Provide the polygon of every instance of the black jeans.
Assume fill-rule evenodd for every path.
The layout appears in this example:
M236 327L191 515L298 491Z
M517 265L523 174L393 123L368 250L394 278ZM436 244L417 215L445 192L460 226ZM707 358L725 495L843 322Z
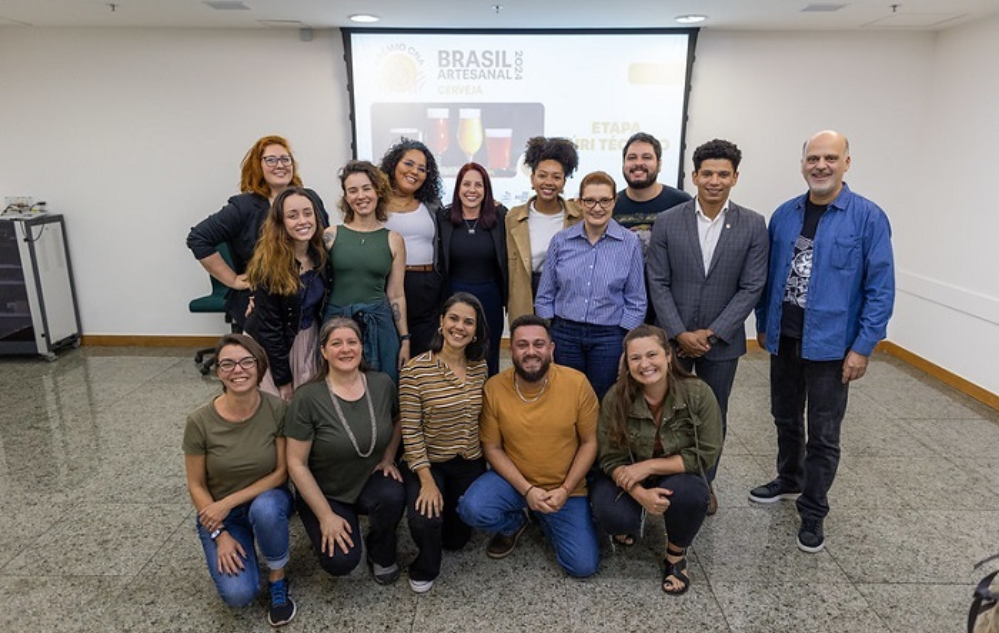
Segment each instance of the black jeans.
M405 273L404 286L406 301L407 322L411 336L410 347L410 357L414 357L429 350L432 339L440 324L440 308L444 300L445 282L440 273L435 271L411 271Z
M443 499L443 514L433 518L426 517L416 510L415 504L421 488L419 477L407 467L402 468L406 494L406 508L410 534L419 551L409 570L410 579L419 581L434 580L439 575L443 550L460 550L471 537L472 529L463 522L457 513L458 501L472 483L486 470L484 459L470 460L456 457L448 461L430 464L430 470Z
M369 530L366 542L369 560L387 568L397 562L397 527L404 511L405 495L403 485L391 477L385 477L380 470L372 474L355 503L349 504L326 498L332 510L350 524L353 547L345 553L337 547L331 552L322 552L322 538L319 520L302 497L296 494L296 504L301 520L322 568L332 576L348 575L361 561L362 542L358 516L363 513L369 517Z
M660 487L672 490L669 509L663 515L667 535L670 542L681 548L690 546L701 527L706 515L709 499L708 485L700 474L680 473L671 475L650 477L643 485L647 487ZM638 535L642 532L643 507L601 471L597 471L590 487L590 499L594 521L601 530L611 535Z
M718 361L702 358L682 358L677 355L677 359L686 370L694 373L710 387L718 402L721 412L723 435L723 440L715 464L707 471L706 476L709 482L714 482L724 445L724 439L727 433L727 412L729 398L738 366L738 358Z
M823 519L829 512L827 495L837 471L840 454L840 433L847 404L849 384L842 383L843 359L828 361L810 361L801 357L801 340L782 336L777 355L771 355L771 408L777 429L778 443L777 472L780 479L788 485L803 491L796 504L802 519ZM807 409L807 442L806 437L806 405Z

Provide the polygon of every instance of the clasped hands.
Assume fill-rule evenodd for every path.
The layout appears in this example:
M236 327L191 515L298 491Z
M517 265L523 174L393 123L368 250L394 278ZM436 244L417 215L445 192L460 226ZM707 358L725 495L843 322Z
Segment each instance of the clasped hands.
M613 471L613 479L620 488L628 493L650 514L661 515L669 509L670 501L669 497L673 494L672 490L659 487L646 488L641 485L652 474L643 461L638 463L619 467Z

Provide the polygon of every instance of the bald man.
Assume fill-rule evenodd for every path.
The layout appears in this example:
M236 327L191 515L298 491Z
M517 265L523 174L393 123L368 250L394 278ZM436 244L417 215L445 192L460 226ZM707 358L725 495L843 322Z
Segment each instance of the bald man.
M784 499L796 499L801 522L796 544L800 550L814 554L824 549L823 521L829 511L827 493L833 482L840 457L840 431L847 404L849 383L864 376L870 355L885 336L894 301L894 270L890 225L885 212L874 203L851 191L843 179L851 164L848 139L834 130L816 133L804 145L801 167L809 192L783 203L773 214L768 229L770 243L768 281L757 309L758 342L770 353L771 408L778 436L777 478L750 491L750 501L769 504Z

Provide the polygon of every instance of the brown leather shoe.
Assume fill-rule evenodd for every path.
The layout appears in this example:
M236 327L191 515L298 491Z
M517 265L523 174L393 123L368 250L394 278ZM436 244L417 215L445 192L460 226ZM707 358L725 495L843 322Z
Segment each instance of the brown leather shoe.
M716 514L718 510L718 503L717 498L712 485L709 488L710 497L709 495L709 502L706 514L709 516L712 516Z
M516 547L518 540L527 528L529 522L525 519L522 524L513 535L504 535L500 533L495 534L490 540L487 546L487 556L494 559L500 559L504 558L513 552Z

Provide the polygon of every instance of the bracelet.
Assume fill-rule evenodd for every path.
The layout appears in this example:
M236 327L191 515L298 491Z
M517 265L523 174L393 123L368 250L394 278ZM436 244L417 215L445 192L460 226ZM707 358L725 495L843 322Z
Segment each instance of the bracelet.
M209 536L212 541L214 541L220 536L222 532L227 531L224 525L216 528Z
M522 496L526 498L531 491L537 487L536 485L531 485L523 494Z
M404 334L399 336L399 338L400 342L407 341L411 340L411 334Z

